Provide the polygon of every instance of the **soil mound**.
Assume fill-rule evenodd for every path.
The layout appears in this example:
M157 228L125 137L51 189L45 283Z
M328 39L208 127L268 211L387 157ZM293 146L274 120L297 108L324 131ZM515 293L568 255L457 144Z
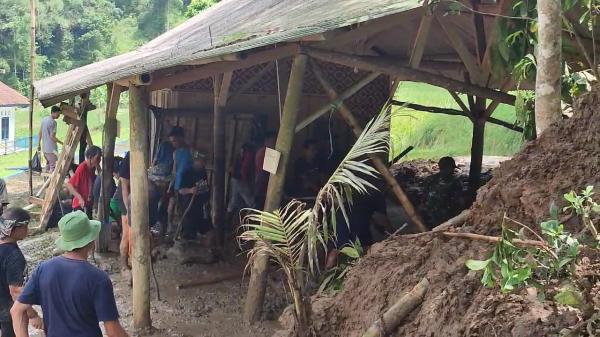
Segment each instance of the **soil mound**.
M492 249L492 245L459 239L451 239L434 235L425 235L416 237L398 236L374 245L369 252L350 272L340 293L330 297L316 297L313 302L313 314L314 328L319 336L336 337L360 337L372 323L380 318L381 314L425 276L431 282L423 303L389 336L537 336L558 336L560 330L577 323L582 313L548 301L540 302L525 290L504 297L497 289L487 289L480 284L480 274L468 271L464 265L465 259L486 257ZM526 145L522 152L509 161L504 162L494 171L492 180L480 190L470 218L464 226L453 230L492 235L499 234L501 220L504 213L514 219L536 227L539 221L548 217L548 207L551 202L563 206L562 195L571 190L579 191L587 185L600 185L600 89L581 97L576 105L574 117L550 128L536 141ZM590 272L591 289L598 288L598 272ZM582 228L577 222L568 224L573 232Z

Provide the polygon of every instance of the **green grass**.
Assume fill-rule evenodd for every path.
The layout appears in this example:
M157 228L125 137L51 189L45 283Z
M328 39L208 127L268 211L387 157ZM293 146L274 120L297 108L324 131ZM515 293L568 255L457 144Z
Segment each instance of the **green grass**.
M0 155L0 177L5 177L20 172L10 168L25 167L28 165L28 150L8 155ZM98 106L95 110L88 112L88 123L94 144L98 145L102 143L102 131L104 120L105 106ZM28 115L28 109L18 110L16 116L16 128L15 137L17 138L29 136ZM117 118L120 122L120 132L121 138L117 138L117 142L123 140L127 140L129 135L129 124L128 111L126 107L120 107L117 114ZM42 118L49 114L49 109L41 109L34 111L34 119L33 124L34 135L37 135L40 123ZM57 135L59 139L63 139L68 128L61 118L57 120Z
M416 148L403 159L438 159L443 156L468 156L470 152L472 133L472 124L466 117L427 113L404 108L396 107L392 119L391 133L392 137L392 151L395 156L410 145ZM396 96L396 100L431 106L460 109L457 104L445 89L418 83L405 82L400 84ZM503 127L488 123L486 125L484 155L510 156L519 151L522 143L520 134L507 129ZM501 104L492 116L513 123L515 118L514 107Z

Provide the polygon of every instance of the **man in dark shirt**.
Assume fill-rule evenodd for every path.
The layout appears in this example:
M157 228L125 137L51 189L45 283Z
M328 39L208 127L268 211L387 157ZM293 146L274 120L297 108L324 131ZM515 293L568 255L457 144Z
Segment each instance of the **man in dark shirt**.
M95 240L98 236L101 225L99 221L91 221L81 210L65 215L59 222L60 236L56 243L59 249L67 252L63 255L42 263L34 272L11 310L15 331L17 337L28 337L28 312L32 305L41 305L43 313L44 329L47 337L103 337L99 322L103 322L108 337L127 337L127 334L120 324L111 281L107 274L86 261L95 247Z
M294 184L293 189L294 197L300 198L311 197L315 197L322 186L324 179L324 172L323 167L324 163L318 157L317 141L310 139L304 142L302 156L295 161L294 166Z
M182 228L182 237L185 239L195 239L198 232L205 234L209 233L212 229L212 227L205 212L205 206L209 198L209 189L204 157L201 153L193 153L193 166L183 173L179 190L178 188L180 206L182 210L189 209L183 221Z
M25 259L17 244L17 242L23 239L27 236L28 224L30 220L30 216L27 211L19 208L10 208L0 218L0 331L2 337L15 337L10 311L11 307L21 292L24 282L26 263ZM38 329L42 329L42 321L35 310L31 309L26 312L31 321L32 325Z

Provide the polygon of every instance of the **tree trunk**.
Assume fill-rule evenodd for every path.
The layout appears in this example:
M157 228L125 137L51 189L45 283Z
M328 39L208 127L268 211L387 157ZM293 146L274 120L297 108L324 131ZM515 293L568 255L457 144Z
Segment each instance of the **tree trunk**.
M471 158L469 176L469 190L471 193L473 200L477 190L480 186L480 181L482 169L482 165L484 149L484 141L486 120L481 118L473 120L473 129L471 151Z
M286 98L284 105L283 112L276 144L276 150L281 153L277 174L270 176L264 210L268 211L272 211L276 209L280 206L289 158L294 138L298 112L300 109L300 101L302 94L302 90L307 59L307 55L299 55L295 57L290 76ZM249 322L254 322L260 319L261 312L266 288L266 282L268 261L268 257L260 254L251 268L251 276L244 311L244 319Z
M226 152L225 145L225 124L224 107L220 106L219 99L223 79L223 75L216 75L213 81L214 101L213 128L213 168L212 199L213 223L216 227L217 233L217 243L220 247L224 247L224 229L225 223L224 219L225 191L225 156Z
M131 165L130 169L131 199L131 240L133 245L132 264L133 286L133 324L135 328L146 328L151 326L150 309L150 249L148 195L148 189L147 168L149 148L148 133L149 117L147 109L148 103L148 93L145 87L129 86L130 114L130 159Z
M535 91L536 95L535 108L535 114L536 130L538 135L546 129L551 124L557 121L561 118L561 107L560 103L561 91L561 4L559 0L540 0L538 3L538 26L537 69Z

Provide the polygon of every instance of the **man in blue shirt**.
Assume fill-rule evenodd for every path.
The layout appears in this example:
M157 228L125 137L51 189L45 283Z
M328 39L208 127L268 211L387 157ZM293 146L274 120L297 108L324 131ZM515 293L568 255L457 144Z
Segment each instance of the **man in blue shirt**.
M58 223L61 236L56 243L59 248L67 253L44 262L35 270L20 296L11 309L11 314L16 337L29 337L28 326L29 322L27 311L34 305L41 305L43 314L44 328L47 337L103 337L99 322L103 322L108 337L129 337L120 324L111 281L107 274L86 261L95 247L95 240L98 236L101 226L99 221L90 221L85 213L78 211L65 215Z

